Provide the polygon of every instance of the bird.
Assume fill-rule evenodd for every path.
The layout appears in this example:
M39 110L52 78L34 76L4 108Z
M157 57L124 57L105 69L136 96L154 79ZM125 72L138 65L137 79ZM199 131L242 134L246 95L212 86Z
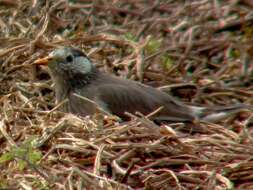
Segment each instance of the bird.
M50 75L54 84L56 99L57 103L63 102L67 100L60 108L62 112L67 112L82 116L92 115L96 113L99 108L105 112L119 117L124 120L130 119L126 113L130 113L134 114L138 112L144 115L151 113L158 109L157 113L152 116L152 120L160 121L187 122L193 122L197 120L202 120L211 121L226 117L231 113L237 112L242 109L248 109L250 106L243 104L234 105L220 108L212 108L188 105L178 100L169 94L158 89L133 80L121 78L101 71L96 67L88 56L80 49L73 47L59 47L50 53L46 57L37 59L33 64L40 65L44 65L48 66Z

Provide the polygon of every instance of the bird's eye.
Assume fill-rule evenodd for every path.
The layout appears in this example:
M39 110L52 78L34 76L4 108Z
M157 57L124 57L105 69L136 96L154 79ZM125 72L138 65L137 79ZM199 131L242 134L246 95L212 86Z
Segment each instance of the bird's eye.
M70 55L69 54L66 58L67 63L68 62L72 62L73 61L73 57Z

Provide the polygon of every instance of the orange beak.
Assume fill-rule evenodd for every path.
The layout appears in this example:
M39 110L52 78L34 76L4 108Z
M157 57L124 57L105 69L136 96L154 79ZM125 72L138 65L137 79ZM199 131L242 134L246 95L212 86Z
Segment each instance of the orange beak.
M49 61L50 61L54 58L48 56L46 57L35 60L35 62L34 63L38 65L48 65Z

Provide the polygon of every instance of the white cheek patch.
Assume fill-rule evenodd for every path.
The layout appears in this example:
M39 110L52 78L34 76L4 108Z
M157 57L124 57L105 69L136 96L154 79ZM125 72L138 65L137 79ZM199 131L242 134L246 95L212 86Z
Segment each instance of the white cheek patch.
M90 73L92 69L92 66L90 60L89 60L85 57L76 57L73 64L76 71L77 72L79 72L85 74Z

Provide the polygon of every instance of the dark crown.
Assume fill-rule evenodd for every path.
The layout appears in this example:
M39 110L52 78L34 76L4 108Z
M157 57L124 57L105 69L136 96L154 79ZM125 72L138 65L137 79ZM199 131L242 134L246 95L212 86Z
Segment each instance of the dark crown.
M79 57L80 56L87 57L81 50L74 48L70 47L72 48L70 48L74 57Z

